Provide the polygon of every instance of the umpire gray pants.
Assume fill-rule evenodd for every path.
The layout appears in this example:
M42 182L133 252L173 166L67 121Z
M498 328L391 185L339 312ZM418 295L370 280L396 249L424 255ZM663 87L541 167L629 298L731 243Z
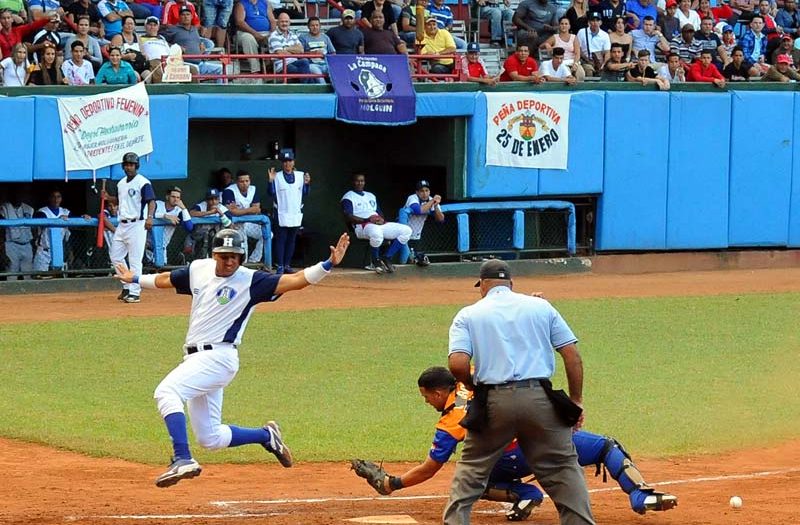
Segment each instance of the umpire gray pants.
M591 510L587 486L572 440L572 429L561 422L541 386L537 382L530 386L501 387L489 391L488 398L489 425L480 432L467 432L461 459L457 464L448 502L444 511L443 522L447 525L469 525L472 505L484 492L491 470L502 455L505 447L516 437L523 452L538 482L554 501L559 514L561 525L583 525L595 523Z

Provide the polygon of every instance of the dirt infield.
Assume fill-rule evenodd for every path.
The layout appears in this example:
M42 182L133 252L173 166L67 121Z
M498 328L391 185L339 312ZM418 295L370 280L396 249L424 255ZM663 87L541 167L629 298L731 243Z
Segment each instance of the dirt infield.
M378 515L407 516L416 523L438 524L447 492L452 464L428 483L380 499L343 464L300 464L288 471L271 462L260 465L209 465L200 477L168 489L156 489L152 482L162 469L118 460L97 459L26 443L0 440L0 471L3 475L0 523L29 524L127 524L131 523L312 525L353 523L352 519ZM741 451L726 455L636 459L648 480L679 496L678 508L642 517L630 511L626 497L613 481L605 484L587 468L595 514L599 524L717 525L800 524L800 439L767 449ZM550 299L800 291L800 269L774 269L634 275L602 275L590 274L515 279L516 290L543 291ZM59 294L57 303L49 295L0 296L3 323L119 317L121 311L130 316L172 315L188 311L189 299L162 291L156 301L155 292L144 294L141 304L125 305L114 300L114 294ZM289 295L268 308L287 310L375 305L384 307L418 303L421 281L412 279L378 279L365 275L352 274L327 280L312 293ZM440 304L467 304L477 298L470 279L424 280L426 290L437 290L433 300ZM499 503L479 502L473 524L506 524ZM528 522L542 525L559 523L553 505L547 500ZM727 504L732 495L742 496L745 505L736 511ZM389 464L388 471L398 473L410 465Z

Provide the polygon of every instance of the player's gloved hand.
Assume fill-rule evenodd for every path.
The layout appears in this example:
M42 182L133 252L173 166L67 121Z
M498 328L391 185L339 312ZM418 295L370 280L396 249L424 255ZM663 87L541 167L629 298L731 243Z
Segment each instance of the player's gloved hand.
M390 486L389 479L390 477L382 467L372 462L360 459L351 459L351 469L355 470L357 475L367 480L368 484L381 495L389 495L393 490Z

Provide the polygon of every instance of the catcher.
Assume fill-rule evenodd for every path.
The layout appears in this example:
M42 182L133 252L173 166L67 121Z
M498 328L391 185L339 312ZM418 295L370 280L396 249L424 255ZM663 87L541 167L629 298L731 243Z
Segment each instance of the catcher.
M460 441L464 441L466 430L458 424L465 414L467 404L472 395L464 386L456 382L455 377L445 367L431 367L423 372L418 379L418 387L425 401L441 413L428 457L422 463L400 476L389 475L380 467L371 462L358 459L351 460L352 468L380 494L388 495L397 490L419 484L433 477L449 459ZM659 492L648 486L622 445L612 438L578 430L572 436L581 466L596 465L598 476L602 469L605 482L607 471L619 484L623 491L629 495L631 507L635 512L643 514L647 511L665 511L677 506L677 496ZM492 471L483 499L512 503L512 507L505 513L509 521L520 521L526 519L543 500L543 492L535 485L521 481L523 477L530 476L532 472L515 440L506 449Z

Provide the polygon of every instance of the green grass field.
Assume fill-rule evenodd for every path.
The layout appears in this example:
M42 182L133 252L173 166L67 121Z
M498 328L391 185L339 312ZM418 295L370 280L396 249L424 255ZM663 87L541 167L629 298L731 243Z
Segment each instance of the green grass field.
M586 373L585 395L588 430L618 437L635 455L662 456L682 453L711 452L772 443L800 435L795 423L800 419L800 406L796 400L800 363L797 359L799 294L754 294L707 297L557 301L556 305L579 337ZM357 455L380 460L419 460L426 455L437 414L423 402L416 387L416 377L427 366L446 364L447 330L457 306L272 313L263 305L251 320L240 355L242 370L225 393L224 420L244 426L260 426L267 419L278 419L298 461L343 460ZM1 329L0 435L48 444L97 456L114 456L147 463L163 463L170 457L171 447L151 394L156 385L180 359L188 311L177 316L146 319L5 325ZM194 446L197 458L204 463L263 461L266 453L258 446L207 453Z

